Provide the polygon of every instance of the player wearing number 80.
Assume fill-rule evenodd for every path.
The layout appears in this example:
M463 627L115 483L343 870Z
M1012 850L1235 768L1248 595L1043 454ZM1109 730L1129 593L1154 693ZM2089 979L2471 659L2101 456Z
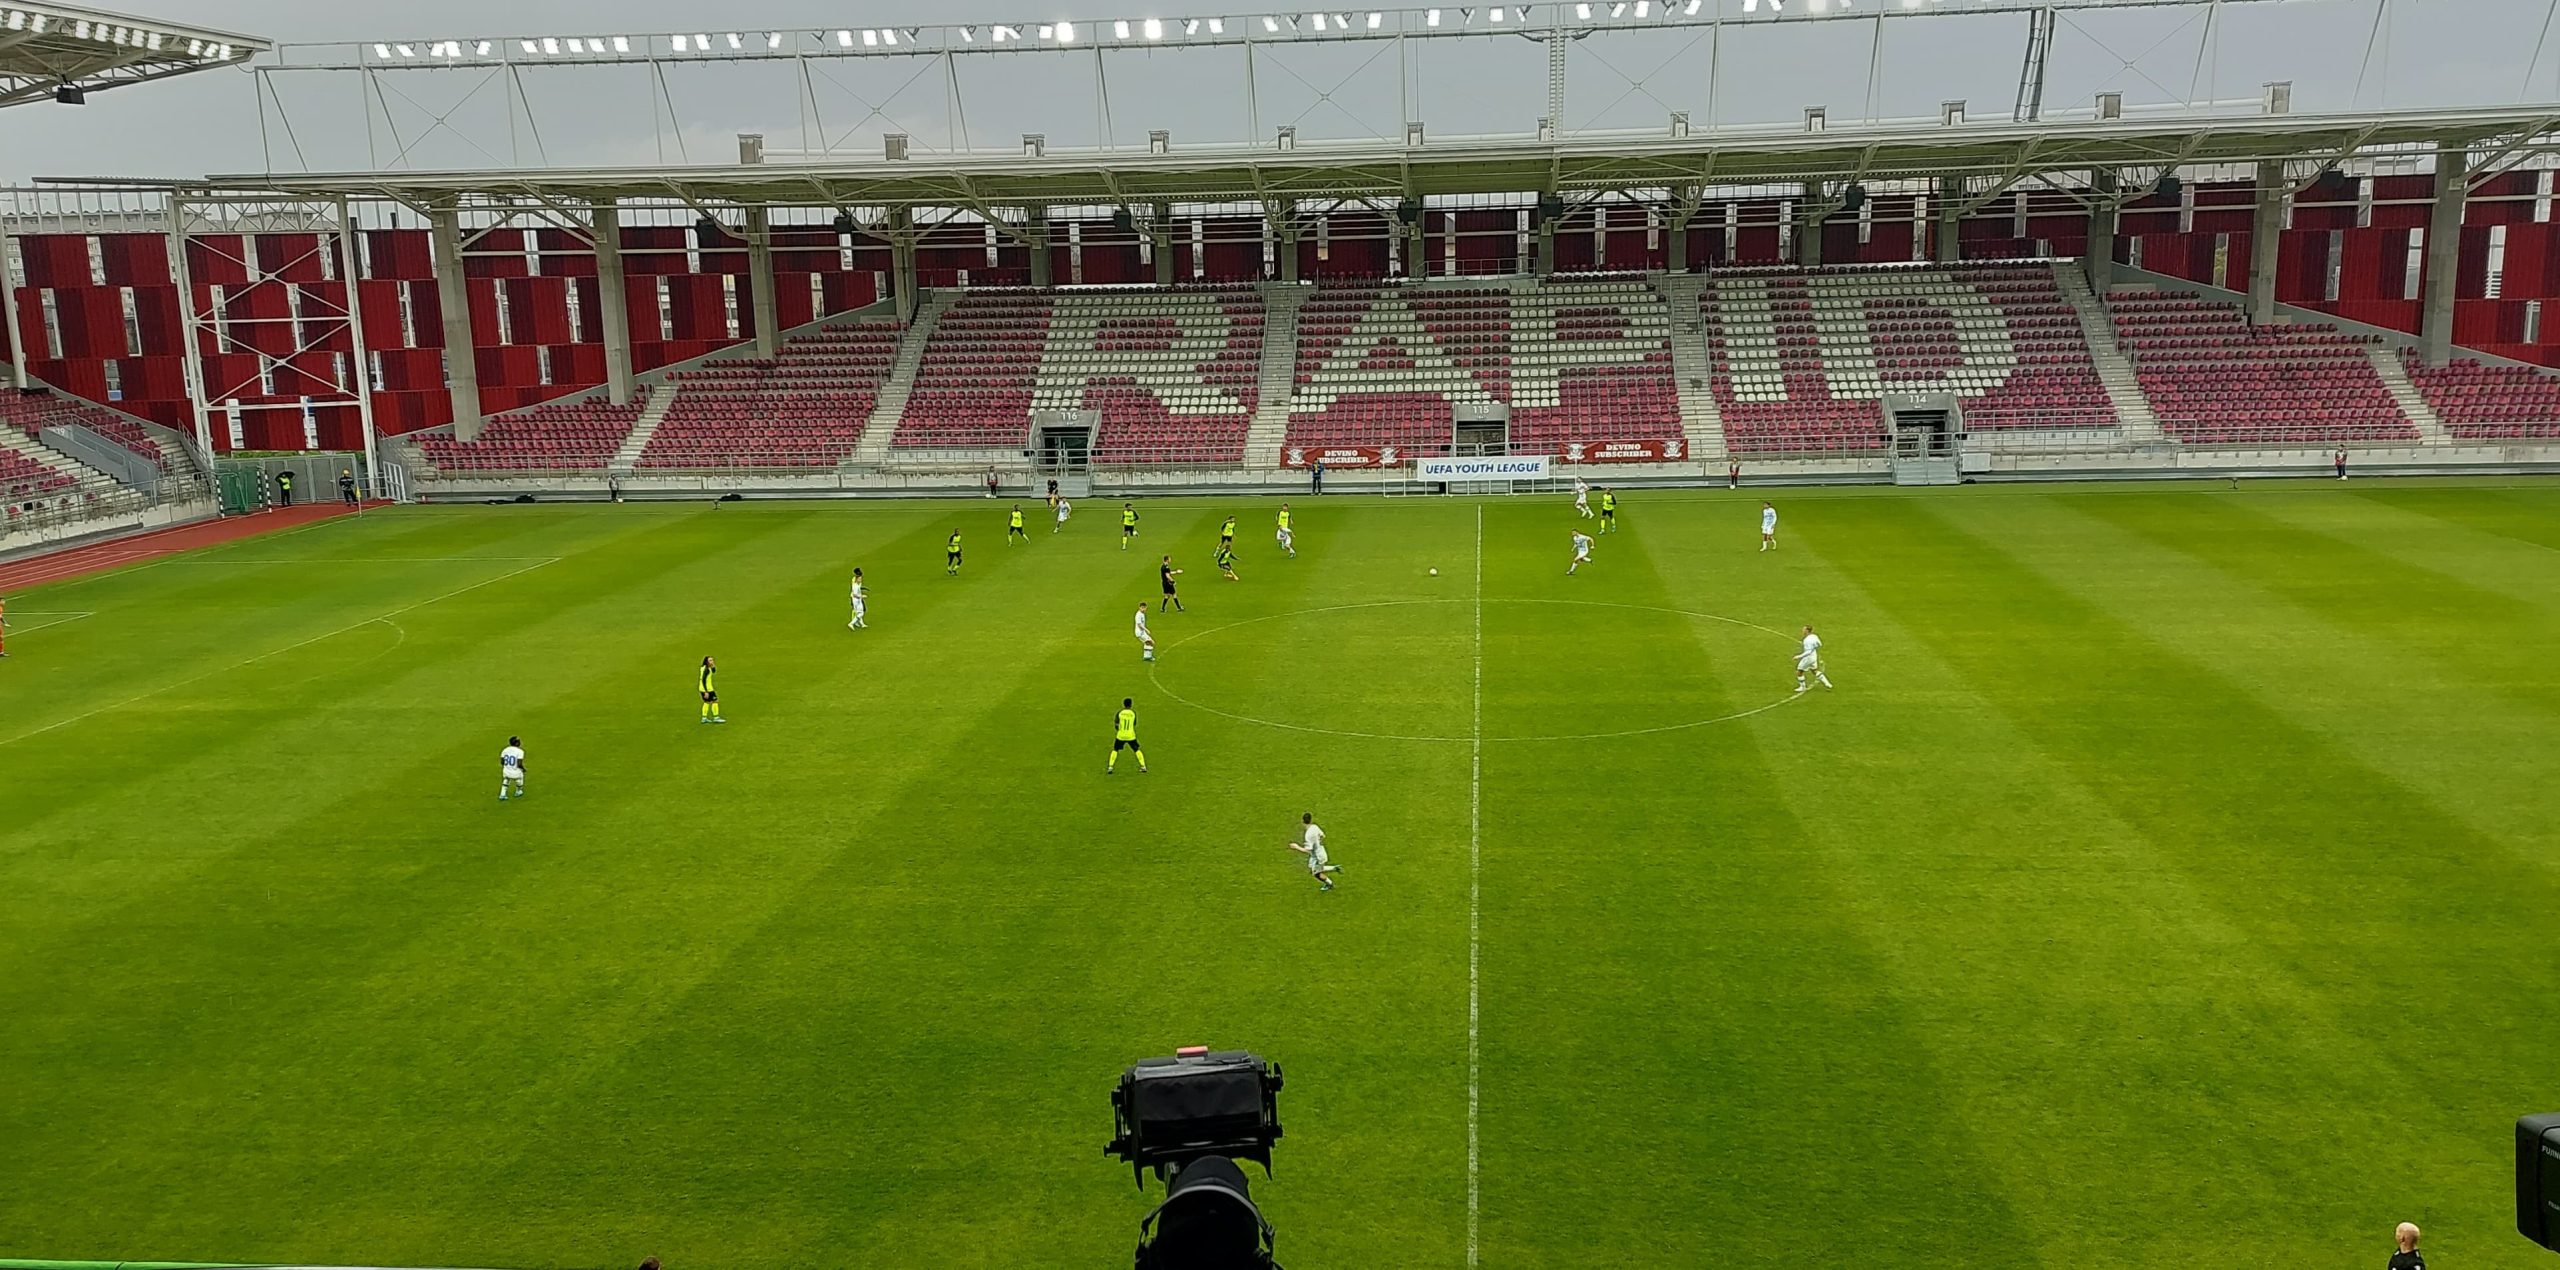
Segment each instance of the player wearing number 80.
M521 799L525 796L525 754L520 737L511 736L501 753L502 773L499 798L502 802L510 797L510 786L514 797Z
M1827 690L1832 690L1834 686L1825 673L1820 655L1823 642L1809 624L1803 627L1801 651L1796 661L1797 680L1795 690L1799 694L1808 689L1807 676L1809 675Z

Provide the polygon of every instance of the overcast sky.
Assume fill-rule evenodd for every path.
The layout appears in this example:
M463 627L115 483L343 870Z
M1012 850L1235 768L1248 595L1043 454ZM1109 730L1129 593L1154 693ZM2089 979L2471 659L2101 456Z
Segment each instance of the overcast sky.
M355 75L277 75L263 141L255 76L233 69L92 95L87 106L30 105L0 113L0 182L56 175L187 176L226 172L730 161L739 131L763 132L774 149L829 146L876 158L882 131L907 131L922 154L951 145L958 130L942 72L924 60L816 61L806 94L790 64L686 66L670 74L673 126L647 72L629 67L527 71L521 102L484 72L413 72L382 76L379 99L368 102ZM2554 0L2288 0L2221 8L2211 43L2200 42L2205 8L2067 14L2054 47L2048 109L2084 109L2097 91L2123 91L2132 110L2196 97L2252 98L2266 80L2293 80L2297 112L2560 100L2560 46L2541 47ZM1793 122L1807 105L1824 104L1835 121L1933 116L1942 98L1968 98L1974 117L2006 117L2016 88L2024 18L1974 16L1726 28L1719 41L1697 26L1596 37L1570 46L1567 128L1661 128L1676 108L1697 125ZM1392 44L1301 45L1258 56L1251 105L1237 51L1113 53L1105 64L1112 143L1140 147L1152 127L1185 139L1235 142L1295 123L1303 140L1397 134L1400 117L1423 119L1434 135L1530 132L1546 107L1543 47L1510 38L1412 43L1402 70ZM1255 13L1214 3L1146 9L998 0L749 0L717 6L661 0L447 0L432 6L371 0L135 0L120 6L289 42L466 39L515 35L636 35L701 30L709 10L746 29ZM1094 145L1104 132L1091 54L961 58L960 115L976 147L1010 148L1022 132L1045 132L1054 148Z

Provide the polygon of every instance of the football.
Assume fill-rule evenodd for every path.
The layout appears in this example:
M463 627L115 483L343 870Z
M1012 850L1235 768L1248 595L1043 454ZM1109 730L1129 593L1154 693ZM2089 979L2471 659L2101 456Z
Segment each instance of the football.
M1433 577L1437 577L1439 573L1436 567L1429 569L1429 575Z

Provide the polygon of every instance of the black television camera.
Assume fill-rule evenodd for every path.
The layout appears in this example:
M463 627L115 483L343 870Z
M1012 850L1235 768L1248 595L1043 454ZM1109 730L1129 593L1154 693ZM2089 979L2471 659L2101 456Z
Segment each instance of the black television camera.
M1104 1152L1130 1163L1141 1190L1150 1169L1167 1186L1166 1200L1143 1219L1134 1264L1140 1270L1279 1270L1272 1251L1273 1230L1250 1199L1248 1179L1237 1160L1254 1160L1270 1175L1272 1146L1282 1134L1275 1103L1283 1082L1281 1069L1250 1053L1190 1047L1172 1057L1142 1060L1126 1070L1112 1096L1117 1133Z

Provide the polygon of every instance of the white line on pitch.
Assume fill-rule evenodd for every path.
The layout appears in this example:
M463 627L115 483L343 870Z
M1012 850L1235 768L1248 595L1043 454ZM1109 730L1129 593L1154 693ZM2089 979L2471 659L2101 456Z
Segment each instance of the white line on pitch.
M82 611L58 613L33 613L26 616L41 619L52 618L23 624L12 622L7 629L8 634L21 636L48 629L93 616L93 612Z
M1470 793L1468 956L1467 1222L1466 1261L1470 1269L1478 1264L1479 1252L1480 958L1480 830L1482 733L1482 625L1483 507L1479 503L1476 509L1475 572L1472 643L1473 658Z
M154 696L203 681L370 625L390 624L405 643L406 631L389 619L523 574L556 562L555 558L542 560L485 580L462 587L252 657L104 706L93 709L0 741L0 747L29 739L111 711L118 710Z

